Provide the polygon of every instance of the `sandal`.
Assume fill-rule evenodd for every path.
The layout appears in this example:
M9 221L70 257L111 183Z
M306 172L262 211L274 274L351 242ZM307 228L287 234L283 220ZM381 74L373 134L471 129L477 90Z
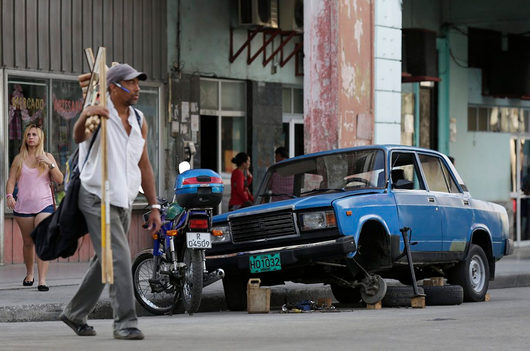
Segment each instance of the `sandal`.
M32 281L28 281L26 280L27 276L26 276L23 281L23 286L32 286L34 282L34 278Z
M38 291L49 291L49 287L46 285L38 285Z

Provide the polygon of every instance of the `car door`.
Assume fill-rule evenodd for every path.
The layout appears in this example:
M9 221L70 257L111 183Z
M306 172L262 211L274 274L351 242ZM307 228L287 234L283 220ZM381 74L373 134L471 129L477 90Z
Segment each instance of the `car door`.
M468 193L463 193L459 188L451 171L447 166L444 159L438 155L418 153L418 156L428 190L435 198L438 204L442 218L442 222L443 240L442 249L445 253L446 258L452 258L449 256L461 257L464 253L471 226L473 222L473 211L471 207L471 200Z
M432 194L427 191L419 168L415 152L393 151L391 158L391 168L390 172L391 176L392 191L396 202L400 228L407 227L411 229L410 233L411 251L415 260L425 261L438 259L442 246L442 217L440 213L436 199Z

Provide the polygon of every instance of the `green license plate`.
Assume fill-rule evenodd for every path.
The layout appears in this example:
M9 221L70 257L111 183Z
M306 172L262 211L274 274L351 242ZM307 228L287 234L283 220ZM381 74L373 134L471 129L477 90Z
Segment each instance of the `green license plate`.
M281 270L281 266L280 255L278 252L273 254L257 255L249 257L249 265L251 273L257 273L270 271Z

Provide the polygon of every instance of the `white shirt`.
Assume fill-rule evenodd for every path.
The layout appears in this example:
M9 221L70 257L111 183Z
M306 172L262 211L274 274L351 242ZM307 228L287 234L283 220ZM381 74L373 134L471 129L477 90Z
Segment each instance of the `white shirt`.
M141 183L141 173L138 163L142 154L145 142L133 108L129 107L128 121L132 130L128 136L121 120L110 98L107 93L107 107L109 111L110 117L107 121L107 148L109 191L110 204L118 207L129 208L136 197ZM79 165L81 169L80 179L83 186L87 191L101 198L101 166L100 131L97 135L89 155L88 162L83 166L92 137L79 144ZM142 111L137 110L141 117L140 121L142 125L144 118Z

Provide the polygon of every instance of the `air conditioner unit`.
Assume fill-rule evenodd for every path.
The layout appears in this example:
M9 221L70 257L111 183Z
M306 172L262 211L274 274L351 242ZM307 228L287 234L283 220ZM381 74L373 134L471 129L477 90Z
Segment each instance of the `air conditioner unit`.
M278 28L278 0L238 0L239 20L239 25L254 25L272 28Z
M280 6L279 19L280 28L285 31L292 31L303 32L303 21L304 17L303 8L303 0L280 0L279 2Z

